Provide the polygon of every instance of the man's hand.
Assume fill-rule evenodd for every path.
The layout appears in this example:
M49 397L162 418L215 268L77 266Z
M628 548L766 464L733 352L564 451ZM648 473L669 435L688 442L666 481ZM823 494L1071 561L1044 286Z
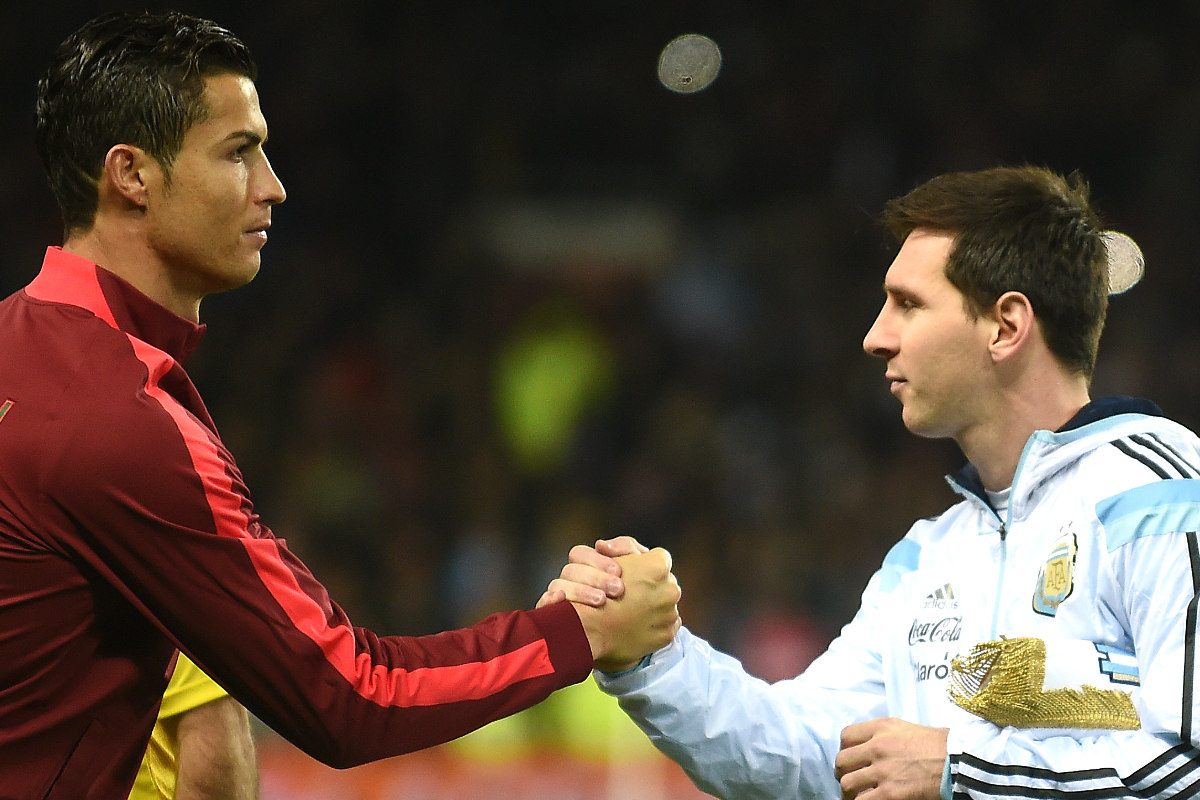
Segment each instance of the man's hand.
M922 726L892 718L884 718L848 726L842 733L841 749L835 760L836 775L840 781L844 800L850 800L865 795L871 800L939 800L942 776L947 752L947 729Z
M620 598L625 590L622 567L617 557L639 553L646 553L650 550L628 535L608 540L598 540L594 548L578 544L570 550L568 564L563 567L559 577L553 580L537 603L537 607L564 600L596 607L602 607L608 598Z
M619 597L610 597L599 607L583 602L574 602L592 650L596 668L608 672L616 672L633 667L645 656L669 644L681 625L677 605L682 592L671 570L671 556L665 549L657 548L647 552L621 556L615 559L623 575L624 590Z

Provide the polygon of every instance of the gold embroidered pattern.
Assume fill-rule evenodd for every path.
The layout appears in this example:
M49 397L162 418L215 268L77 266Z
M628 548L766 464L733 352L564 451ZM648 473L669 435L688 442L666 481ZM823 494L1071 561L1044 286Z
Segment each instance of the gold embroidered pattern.
M961 707L998 725L1022 728L1134 729L1140 728L1140 720L1129 694L1120 690L1100 689L1090 685L1044 690L1046 655L1046 643L1040 638L1022 637L981 643L968 652L953 659L949 687L951 698Z

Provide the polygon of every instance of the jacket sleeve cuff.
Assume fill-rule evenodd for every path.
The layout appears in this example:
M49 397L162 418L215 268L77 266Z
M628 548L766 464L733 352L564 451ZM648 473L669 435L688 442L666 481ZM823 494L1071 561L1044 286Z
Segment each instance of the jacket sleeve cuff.
M578 615L571 603L563 601L544 606L528 612L544 637L552 665L563 687L584 681L592 671L593 663L591 648Z
M643 689L681 660L685 651L687 642L691 641L692 636L685 626L679 630L674 641L662 649L648 656L633 668L617 673L605 673L598 670L594 672L596 683L606 693L617 696Z
M632 667L618 672L605 672L601 670L596 670L596 675L601 675L609 679L616 679L630 674L636 671L643 669L649 665L651 661L652 655L647 655L642 660Z

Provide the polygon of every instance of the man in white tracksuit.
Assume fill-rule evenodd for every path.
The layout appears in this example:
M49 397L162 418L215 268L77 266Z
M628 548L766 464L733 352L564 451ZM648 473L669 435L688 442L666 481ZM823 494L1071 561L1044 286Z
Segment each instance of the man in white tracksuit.
M624 673L596 677L664 753L680 763L700 788L724 798L1047 798L1188 797L1200 791L1195 652L1200 584L1200 440L1145 401L1119 397L1092 401L1087 393L1110 290L1110 269L1121 269L1120 236L1101 230L1082 181L1028 166L939 176L887 205L883 221L902 245L885 278L885 304L863 342L867 353L881 358L907 427L917 435L954 438L970 462L949 482L962 499L937 518L918 521L890 552L865 589L860 610L823 655L796 678L767 685L684 627L673 643ZM980 645L1024 638L1073 654L1062 693L1042 693L1013 717L990 717L951 697L956 668ZM614 568L611 557L641 546L623 537L572 550L570 563L544 597L597 604ZM1115 697L1129 707L1120 723L1082 710L1094 697ZM1041 719L1028 711L1040 704L1054 712Z

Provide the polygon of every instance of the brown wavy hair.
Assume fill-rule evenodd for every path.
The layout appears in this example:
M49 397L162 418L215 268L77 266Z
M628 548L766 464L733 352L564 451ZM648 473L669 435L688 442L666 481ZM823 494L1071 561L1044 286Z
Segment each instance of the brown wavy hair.
M969 315L977 317L1007 291L1021 292L1028 298L1051 351L1067 369L1091 379L1107 310L1108 296L1107 256L1100 219L1091 205L1089 184L1077 173L1064 176L1045 168L1026 165L940 175L886 204L880 220L900 244L916 228L953 235L955 241L944 270L948 279L963 294Z

